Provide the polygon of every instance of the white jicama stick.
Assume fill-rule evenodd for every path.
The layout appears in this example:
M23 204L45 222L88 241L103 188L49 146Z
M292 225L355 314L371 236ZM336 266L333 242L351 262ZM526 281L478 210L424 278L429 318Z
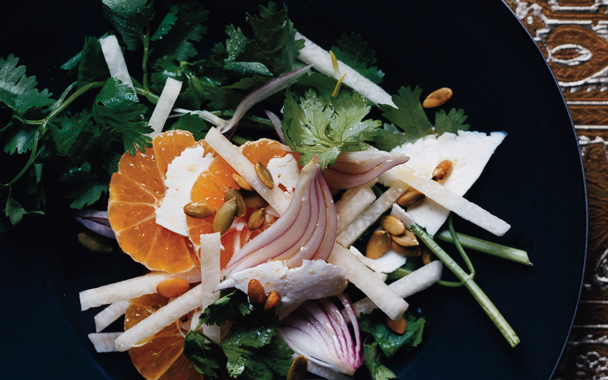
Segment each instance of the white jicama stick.
M104 353L115 352L117 351L114 343L118 336L122 335L122 332L113 332L101 333L91 333L87 335L89 339L98 353Z
M117 39L115 35L109 35L99 40L103 54L109 70L111 77L119 80L133 89L134 93L136 92L131 78L128 71L125 59Z
M219 299L220 292L214 292L214 288L219 284L221 279L220 258L221 246L220 233L213 233L209 234L204 234L200 236L200 246L201 278L206 279L201 283L202 287L202 312L210 305ZM220 327L215 324L210 326L204 326L203 330L208 337L217 342L220 342ZM196 328L195 324L198 325L198 319L193 322L193 328Z
M382 275L383 280L386 280L387 274L392 272L401 267L406 263L407 259L406 257L389 248L383 255L375 259L371 259L363 255L354 245L349 248L350 252L372 270Z
M349 66L338 60L339 74L334 71L331 58L329 52L325 50L301 34L296 32L295 40L304 39L304 46L299 52L298 59L313 66L318 71L326 75L339 79L341 75L346 74L342 82L355 90L375 104L387 104L395 107L390 94L374 83L360 74Z
M440 260L435 260L404 277L390 284L389 287L392 291L402 298L406 298L416 293L424 290L438 281L441 277L443 266ZM376 305L370 298L364 298L354 303L354 307L358 314L368 314L378 307Z
M352 222L358 218L367 207L373 203L376 197L373 191L368 187L364 186L358 188L346 190L341 199L335 204L338 221L337 228L337 233L339 234L347 228Z
M94 320L97 333L103 330L125 313L129 305L129 301L125 300L123 301L119 301L111 304L96 315L95 314Z
M189 312L201 306L202 292L202 284L200 284L178 297L123 333L116 339L115 344L118 351L125 351L174 322Z
M352 245L361 234L365 231L386 211L391 207L398 198L409 186L399 181L391 186L388 190L379 197L353 222L341 233L337 236L337 241L346 247Z
M161 133L168 117L182 88L182 82L169 77L168 77L165 84L158 101L151 116L148 124L155 130L149 135L152 137Z
M386 315L395 320L401 317L408 307L407 302L392 291L387 284L383 281L370 269L359 260L347 249L336 243L328 261L335 265L341 266L345 271L347 279L368 296Z
M458 195L440 184L430 179L423 176L406 166L395 167L400 179L440 205L452 211L461 217L498 236L502 236L510 229L510 225L506 222L490 213L479 206Z
M185 280L191 283L201 281L200 270L196 268L188 272L173 274L154 272L138 277L107 285L83 291L79 293L81 306L81 310L86 310L90 308L113 303L118 301L129 300L145 294L155 293L157 285L164 280L177 277Z
M235 170L277 211L280 215L284 214L288 207L290 202L290 196L285 193L276 185L272 190L263 184L256 173L254 165L241 153L239 149L235 146L215 128L211 128L205 137L205 141Z

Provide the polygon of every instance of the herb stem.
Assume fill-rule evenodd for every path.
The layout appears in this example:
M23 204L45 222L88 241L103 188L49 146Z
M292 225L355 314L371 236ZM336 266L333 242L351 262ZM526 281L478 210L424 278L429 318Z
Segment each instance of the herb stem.
M475 270L473 265L461 244L459 239L456 233L454 228L453 223L452 213L450 213L448 220L448 225L451 236L454 243L461 256L465 262L470 273L471 278L474 278L475 274Z
M475 282L470 275L465 272L433 239L424 229L414 223L410 227L416 236L446 265L467 288L485 312L497 327L512 348L514 347L521 341L515 332L489 298Z
M494 243L467 235L460 233L455 233L459 241L464 247L481 252L529 266L533 266L529 259L527 252L522 250ZM453 243L454 240L449 231L444 230L434 236L438 238L438 239L447 242Z

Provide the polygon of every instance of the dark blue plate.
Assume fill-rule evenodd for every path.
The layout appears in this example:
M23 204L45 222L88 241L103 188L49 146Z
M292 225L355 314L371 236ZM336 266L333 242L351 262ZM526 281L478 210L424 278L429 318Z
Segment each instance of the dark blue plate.
M505 130L509 135L467 197L512 224L512 230L499 239L457 218L456 225L461 231L527 250L535 266L530 268L471 253L478 272L476 279L518 333L522 343L512 350L466 290L435 287L409 300L412 308L427 317L428 325L422 346L389 363L402 379L549 379L558 361L569 332L579 296L586 250L586 204L583 174L576 136L558 86L537 47L505 4L497 0L397 2L380 0L364 2L288 1L291 16L300 32L327 48L343 32L357 31L376 49L379 66L386 72L384 87L393 94L402 85L420 85L426 93L446 85L455 91L451 106L466 109L472 130L486 131ZM3 299L0 328L3 343L0 371L3 378L119 379L138 378L126 354L96 354L86 336L94 330L93 317L97 310L79 311L78 291L127 278L142 272L141 267L119 253L96 255L81 249L74 236L79 227L69 216L51 208L48 217L30 220L19 228L0 237L0 250L3 260L1 279ZM49 2L22 0L3 9L0 44L0 55L16 54L43 86L59 94L68 83L59 66L80 50L85 36L100 36L108 29L97 3L68 0ZM214 26L243 22L244 11L252 8L247 1L211 5ZM213 33L221 35L223 27L212 27Z

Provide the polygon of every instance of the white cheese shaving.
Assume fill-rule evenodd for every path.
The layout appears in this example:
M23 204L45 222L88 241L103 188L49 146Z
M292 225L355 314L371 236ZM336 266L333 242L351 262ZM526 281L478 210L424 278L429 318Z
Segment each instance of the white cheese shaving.
M345 289L347 282L344 269L321 260L304 260L301 266L293 268L288 268L280 261L271 261L233 274L215 289L220 290L235 287L246 293L248 289L248 284L251 279L257 279L262 285L266 293L274 291L278 292L280 296L279 309L299 304L310 299L317 299L339 294Z
M371 269L378 273L384 275L381 277L385 282L387 273L390 273L403 266L407 260L405 256L401 255L392 249L390 248L381 256L375 259L372 259L363 255L356 247L352 246L348 249L366 265Z
M271 173L276 185L282 184L289 193L293 193L299 176L299 171L297 161L291 154L284 155L286 156L273 158L268 163L267 168Z
M427 136L413 143L405 144L392 150L408 155L411 159L406 163L393 168L379 177L380 183L388 186L400 181L404 181L429 197L419 204L408 209L412 216L420 226L424 227L429 234L434 235L444 223L449 213L448 208L468 220L498 235L504 234L509 228L508 224L468 201L462 197L478 178L495 150L506 137L506 132L494 132L488 135L480 132L461 131L457 134L445 133L438 137L433 135ZM439 186L430 180L434 169L442 160L450 160L453 164L452 174Z
M159 208L156 211L156 222L157 224L183 236L188 236L187 218L182 208L191 201L191 195L192 187L202 172L207 170L214 159L211 154L205 155L203 146L194 146L185 150L169 164L166 176L165 183L167 190Z

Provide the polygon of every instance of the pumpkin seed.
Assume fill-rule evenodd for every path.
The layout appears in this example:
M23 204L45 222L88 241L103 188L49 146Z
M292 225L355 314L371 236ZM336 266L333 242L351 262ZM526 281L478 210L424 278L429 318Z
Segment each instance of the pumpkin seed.
M391 240L390 248L399 254L406 257L417 257L421 255L421 249L419 245L415 246L407 247L402 246Z
M390 215L386 215L381 217L380 222L380 226L385 230L392 235L400 235L404 233L406 228L404 224L401 220L394 216Z
M436 259L435 255L428 249L425 247L422 248L421 259L421 260L424 266L430 263Z
M389 328L394 332L399 335L403 335L407 330L407 322L404 317L399 318L401 319L394 320L390 319L387 315L386 320L386 322Z
M431 108L438 107L446 103L453 95L453 91L450 88L444 87L433 92L426 97L422 104L424 108Z
M216 212L215 208L209 205L204 202L194 202L194 201L185 205L183 208L184 213L188 216L195 218L204 218L208 217L212 215Z
M248 295L250 303L254 307L259 309L264 308L267 298L264 288L260 281L256 279L251 279L248 284Z
M254 190L252 186L240 175L238 173L234 173L233 172L232 177L236 184L242 189L248 191L252 191Z
M303 380L306 376L308 365L308 361L306 357L302 355L295 357L292 363L289 370L287 375L286 380Z
M99 237L89 232L80 232L77 234L77 238L80 244L87 249L93 252L100 253L108 253L112 251L113 247L109 244L104 241Z
M410 247L419 245L419 242L418 242L416 237L411 231L407 230L402 234L400 235L391 235L392 240L396 243L404 247Z
M453 165L452 161L448 160L443 160L437 165L432 174L432 180L439 182L441 182L445 180L450 175L452 171Z
M274 187L274 183L273 178L271 173L264 165L259 162L255 165L255 170L259 178L265 186L269 188L269 189L273 189Z
M397 203L399 206L407 208L416 204L423 200L426 197L422 193L415 189L410 187L397 199Z
M243 217L246 213L246 204L243 197L242 196L239 191L233 188L229 188L226 192L224 196L224 201L227 201L234 198L236 199L236 211L235 216L238 217Z
M234 219L236 212L237 207L236 204L236 198L232 198L224 203L217 211L213 221L212 227L214 232L219 232L223 234L228 231Z
M257 209L262 208L268 206L268 203L262 196L255 192L243 192L242 195L244 199L247 206L248 207L253 209Z
M368 241L366 248L366 256L372 259L380 257L387 251L390 246L390 236L388 232L383 230L378 230L373 233Z
M264 310L270 311L275 309L278 305L280 301L280 295L277 291L272 291L268 296L265 303L264 308Z
M265 210L264 208L260 208L252 213L249 218L247 224L248 229L252 231L255 230L259 229L263 224L265 220L265 214L266 216Z

